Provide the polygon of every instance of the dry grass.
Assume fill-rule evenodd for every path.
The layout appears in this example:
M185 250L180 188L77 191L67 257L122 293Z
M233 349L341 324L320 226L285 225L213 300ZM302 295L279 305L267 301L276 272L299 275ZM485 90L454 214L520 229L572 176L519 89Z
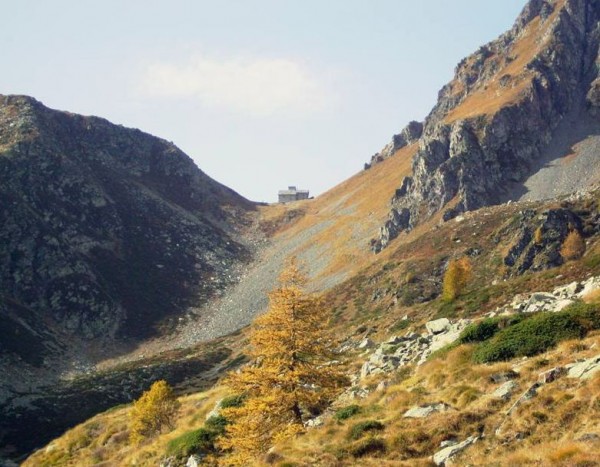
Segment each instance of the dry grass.
M491 115L499 109L506 106L517 103L523 98L531 84L533 74L525 68L539 53L547 44L550 39L550 35L544 35L564 5L565 0L559 0L552 15L542 24L539 17L531 21L505 56L511 56L512 60L506 60L490 80L470 93L459 105L449 112L445 119L445 123L451 123L457 120L483 115ZM500 86L500 78L509 76L508 84ZM487 60L498 60L498 57L491 57ZM545 37L543 42L538 41L539 37ZM460 91L460 87L456 85L457 91Z
M600 289L590 292L583 297L583 299L586 303L593 304L600 303Z
M261 208L262 222L273 224L285 217L290 210L303 210L303 215L294 222L281 225L275 233L275 238L284 241L312 231L317 231L289 253L290 255L318 257L320 265L313 278L317 289L332 276L347 277L379 259L369 251L369 241L376 236L379 228L387 218L390 200L401 183L404 176L410 175L412 158L416 152L418 146L415 144L400 150L393 156L367 170L358 173L315 199L284 205L274 205Z
M218 388L210 391L179 398L182 405L174 431L163 433L156 437L147 440L138 446L131 446L129 438L129 418L130 406L113 409L97 415L86 422L68 431L64 435L50 443L47 447L36 452L23 463L23 467L34 466L105 466L118 467L126 465L157 465L164 456L168 442L186 432L202 426L207 414L222 396L222 389Z

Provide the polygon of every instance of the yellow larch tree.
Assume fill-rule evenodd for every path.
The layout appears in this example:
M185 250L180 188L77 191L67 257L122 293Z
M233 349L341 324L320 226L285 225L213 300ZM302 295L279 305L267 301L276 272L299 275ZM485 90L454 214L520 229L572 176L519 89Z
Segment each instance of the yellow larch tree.
M302 432L308 410L330 400L346 382L338 366L332 363L331 342L326 333L326 317L322 302L319 298L304 293L306 278L296 259L292 257L279 279L279 287L269 294L270 305L268 311L256 319L251 327L249 356L252 361L241 369L228 375L225 382L233 393L244 395L244 405L223 409L223 415L231 422L226 428L226 434L219 444L221 448L231 453L220 461L224 465L249 465L274 444Z
M140 442L145 438L160 433L165 427L172 430L174 421L180 407L180 404L174 394L172 389L165 380L161 380L153 383L149 390L144 392L140 398L134 402L133 406L130 413L130 441L135 444Z
M577 230L571 230L565 239L562 245L560 253L562 257L566 260L572 260L580 258L584 254L586 249L586 245L585 241L582 237Z
M468 257L464 257L457 260L451 260L445 273L443 283L442 297L444 301L451 302L457 298L462 292L466 286L472 274L472 266Z

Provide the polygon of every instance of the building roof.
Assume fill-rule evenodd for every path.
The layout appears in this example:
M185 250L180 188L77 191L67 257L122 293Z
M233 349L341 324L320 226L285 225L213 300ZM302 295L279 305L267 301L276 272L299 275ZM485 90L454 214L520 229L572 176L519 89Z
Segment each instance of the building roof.
M304 194L308 194L309 192L309 190L291 190L287 189L289 190L279 190L278 194L281 195L287 195Z

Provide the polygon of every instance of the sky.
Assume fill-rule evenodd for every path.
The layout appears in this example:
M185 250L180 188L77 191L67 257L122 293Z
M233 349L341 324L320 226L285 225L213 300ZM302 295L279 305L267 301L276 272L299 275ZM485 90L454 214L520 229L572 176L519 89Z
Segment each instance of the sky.
M526 0L115 0L0 0L4 19L0 34L0 94L29 94L52 108L101 117L128 127L135 127L175 143L207 174L253 201L276 202L278 190L293 184L317 196L352 175L411 120L423 120L436 102L438 90L452 78L455 65L463 58L511 27Z

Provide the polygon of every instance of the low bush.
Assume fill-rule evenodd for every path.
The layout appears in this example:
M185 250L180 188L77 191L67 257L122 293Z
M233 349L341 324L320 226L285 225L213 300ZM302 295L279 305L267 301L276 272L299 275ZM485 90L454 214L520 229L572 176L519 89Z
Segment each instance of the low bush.
M593 304L576 303L557 313L542 312L525 319L496 333L492 338L480 343L473 356L474 360L479 363L486 363L507 360L522 356L533 356L541 353L553 347L561 341L574 338L583 338L591 329L600 329L600 306Z
M205 421L204 427L209 430L211 430L220 434L224 433L226 425L230 422L223 416L221 415L215 415L217 416L212 416Z
M385 453L387 449L385 441L382 438L371 437L360 441L351 446L352 447L348 450L353 457L358 458L363 457L367 455L372 455L378 453Z
M353 404L355 405L351 405L338 409L335 414L334 418L340 421L345 420L359 413L361 410L360 406Z
M384 429L384 425L380 422L375 420L367 420L356 424L350 429L349 434L349 438L354 439L358 439L368 432L375 431L380 431Z
M242 395L234 395L226 397L220 402L220 408L224 409L227 408L236 407L240 407L243 405L244 401L244 396Z
M473 343L482 342L491 338L500 330L516 324L524 320L528 316L520 314L507 317L502 317L488 318L468 326L463 330L459 338L459 343L463 344L468 343Z
M219 434L212 430L203 427L196 430L185 433L169 442L167 446L167 455L179 457L187 457L193 454L197 454L213 452L215 449L214 443Z
M216 415L207 419L203 427L183 434L169 442L167 446L167 455L179 457L186 457L192 454L207 454L216 450L215 445L216 439L221 435L225 433L225 427L229 422L223 415Z

